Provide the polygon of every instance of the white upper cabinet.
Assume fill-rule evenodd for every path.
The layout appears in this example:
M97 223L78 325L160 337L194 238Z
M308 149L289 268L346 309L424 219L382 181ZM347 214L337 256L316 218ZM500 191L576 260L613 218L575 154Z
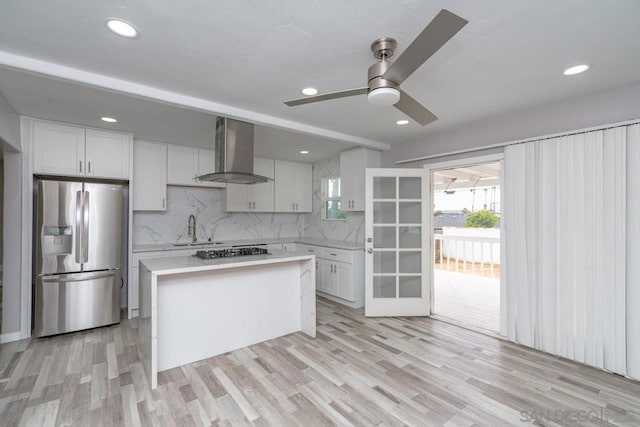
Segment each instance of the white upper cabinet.
M130 175L130 136L126 134L87 129L85 133L85 142L86 176L129 179Z
M131 135L124 133L88 129L63 124L37 121L33 121L32 129L34 173L58 175L98 177L103 178L130 179L130 151Z
M264 183L249 185L249 196L252 203L252 210L262 212L273 212L274 208L274 159L254 158L254 173L263 176L273 179L271 181Z
M308 164L276 160L275 163L275 191L274 206L276 212L312 212L312 166Z
M133 152L133 210L137 211L141 210L148 211L166 211L167 160L167 144L142 141L135 141Z
M198 168L198 149L194 147L190 147L186 146L169 144L167 147L167 185L183 185L192 186L197 184Z
M365 168L379 168L381 165L380 152L373 150L362 148L353 149L341 152L340 157L340 170L341 184L340 182L341 200L340 209L344 211L365 211Z
M214 172L215 166L215 159L214 150L210 149L206 149L198 148L198 176ZM222 183L203 181L198 180L198 183L200 186L216 188L222 188L226 187L226 184Z
M60 175L82 175L84 169L85 129L76 127L53 123L34 121L32 131L33 147L34 173L38 173Z
M179 145L168 144L168 158L167 181L167 185L192 186L200 186L216 188L226 187L224 183L219 183L200 181L197 177L214 171L214 151L211 150Z
M273 212L274 208L274 181L268 181L270 182L250 185L240 184L227 184L226 195L226 202L225 211L232 212ZM274 160L255 157L253 173L274 179Z

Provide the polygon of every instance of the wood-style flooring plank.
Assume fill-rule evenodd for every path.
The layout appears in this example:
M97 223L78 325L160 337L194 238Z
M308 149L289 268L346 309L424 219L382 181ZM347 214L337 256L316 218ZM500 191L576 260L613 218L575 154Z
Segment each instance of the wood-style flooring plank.
M496 426L519 425L524 420L542 425L572 425L565 417L589 413L593 416L579 425L640 425L640 383L430 318L365 318L362 312L319 298L317 305L317 338L313 339L299 332L163 372L157 390L150 390L137 346L138 320L125 320L119 325L50 338L25 340L0 346L0 425L218 426L334 426L408 425L429 426Z

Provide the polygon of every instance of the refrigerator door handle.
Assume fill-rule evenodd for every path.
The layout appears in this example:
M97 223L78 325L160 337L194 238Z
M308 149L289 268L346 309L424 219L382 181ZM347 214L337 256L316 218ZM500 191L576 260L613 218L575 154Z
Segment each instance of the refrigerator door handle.
M82 247L82 236L83 232L82 221L82 192L77 190L76 197L76 213L75 236L75 263L82 263L81 255Z
M85 263L89 261L88 257L89 239L89 213L90 201L90 194L88 191L84 191L83 212L83 233L82 256L82 262Z
M59 276L46 276L42 278L42 282L47 283L53 282L62 283L66 283L87 281L97 279L106 278L114 276L114 271L120 271L118 270L115 270L101 274L96 274L88 276L84 278L63 277Z

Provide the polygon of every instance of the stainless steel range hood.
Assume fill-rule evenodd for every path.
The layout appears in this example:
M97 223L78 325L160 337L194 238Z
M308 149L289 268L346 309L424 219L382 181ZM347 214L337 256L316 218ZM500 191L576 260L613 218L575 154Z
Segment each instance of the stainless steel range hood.
M254 155L254 128L253 124L218 116L216 123L215 146L215 165L210 166L216 171L197 177L202 181L242 184L250 184L265 183L273 179L253 173Z

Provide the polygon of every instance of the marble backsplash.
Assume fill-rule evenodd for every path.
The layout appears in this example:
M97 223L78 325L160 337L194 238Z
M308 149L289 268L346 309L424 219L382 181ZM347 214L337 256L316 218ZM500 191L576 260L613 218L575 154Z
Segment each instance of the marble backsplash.
M309 215L308 222L304 230L304 237L314 237L347 241L356 242L364 242L365 238L364 219L364 212L348 212L345 220L333 220L329 221L321 219L321 181L323 177L336 177L340 176L340 158L339 156L320 162L314 164L313 171L313 213Z
M196 217L198 241L205 241L211 237L211 241L261 238L300 237L312 237L357 242L364 242L364 213L348 213L346 220L327 221L321 219L321 179L325 176L339 176L339 156L313 165L313 212L305 214L285 213L229 213L222 211L225 190L171 186L167 187L167 209L163 212L133 212L133 243L137 245L184 242L192 240L187 234L188 217L192 214Z
M168 186L167 191L167 208L165 212L134 212L133 221L133 241L135 245L146 244L184 242L192 240L187 234L188 218L192 213L196 218L197 226L197 237L199 241L205 241L210 238L214 241L259 238L290 237L303 237L308 214L280 213L229 213L222 210L225 192L221 189L208 189Z

